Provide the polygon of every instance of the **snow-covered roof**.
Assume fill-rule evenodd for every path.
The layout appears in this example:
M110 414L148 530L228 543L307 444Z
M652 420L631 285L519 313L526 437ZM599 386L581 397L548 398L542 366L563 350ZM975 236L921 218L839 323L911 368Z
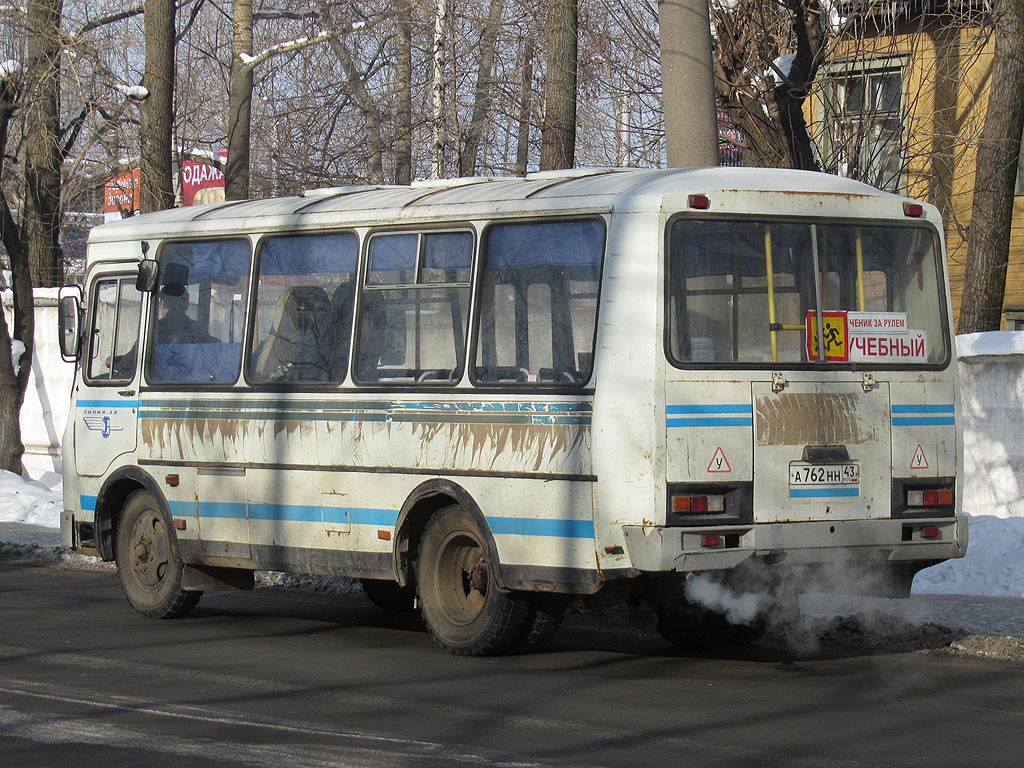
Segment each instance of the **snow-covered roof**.
M1024 331L989 331L976 333L957 335L956 340L957 357L962 362L980 363L1013 356L1024 357Z
M744 202L765 193L795 201L794 212L813 213L820 200L831 198L832 215L845 215L853 198L877 204L860 214L881 217L902 216L902 198L855 181L821 173L789 170L711 167L667 170L611 168L539 172L522 177L481 177L420 181L408 186L366 185L310 190L299 196L258 200L219 202L204 206L172 209L125 219L93 229L92 242L161 237L189 233L208 233L243 230L266 231L282 227L313 226L353 226L362 223L396 223L436 219L467 220L501 216L535 215L556 209L568 212L605 212L635 209L657 210L667 197L699 193L711 197L711 211L741 212ZM765 210L777 211L778 200Z

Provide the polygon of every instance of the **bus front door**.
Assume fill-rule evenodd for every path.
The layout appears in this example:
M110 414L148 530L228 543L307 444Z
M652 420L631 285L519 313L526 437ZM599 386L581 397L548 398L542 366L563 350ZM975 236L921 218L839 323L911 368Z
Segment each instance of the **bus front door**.
M89 299L89 317L79 373L74 391L74 444L75 468L78 474L93 477L103 475L118 456L135 452L137 440L139 330L143 295L135 289L135 275L111 272L97 276L91 284Z

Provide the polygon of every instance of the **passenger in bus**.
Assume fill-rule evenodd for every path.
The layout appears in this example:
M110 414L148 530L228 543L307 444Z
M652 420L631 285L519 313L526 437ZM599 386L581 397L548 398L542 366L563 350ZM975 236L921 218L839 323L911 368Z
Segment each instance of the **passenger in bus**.
M168 344L207 343L220 341L205 333L196 321L189 317L187 313L189 298L186 287L179 283L168 283L160 288L158 318L155 329L155 344Z

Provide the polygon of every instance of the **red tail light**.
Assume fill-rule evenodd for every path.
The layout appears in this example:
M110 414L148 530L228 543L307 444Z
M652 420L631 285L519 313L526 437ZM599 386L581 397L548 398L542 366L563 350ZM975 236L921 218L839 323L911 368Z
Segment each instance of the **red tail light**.
M913 202L904 202L903 205L905 216L917 218L923 216L924 212L923 205Z
M700 194L692 194L688 196L688 206L693 209L706 210L710 207L710 200L706 195Z
M719 513L724 511L724 495L695 495L693 496L671 496L672 512L677 515L698 514Z
M954 505L954 493L952 489L918 489L907 491L907 507L949 507Z

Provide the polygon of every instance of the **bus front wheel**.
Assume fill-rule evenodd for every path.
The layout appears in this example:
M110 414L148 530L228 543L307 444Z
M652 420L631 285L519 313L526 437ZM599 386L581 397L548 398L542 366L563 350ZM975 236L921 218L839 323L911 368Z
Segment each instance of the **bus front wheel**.
M118 526L115 552L118 573L123 592L131 605L138 613L154 618L176 618L188 613L197 603L202 593L198 591L186 591L182 589L184 567L177 555L175 535L169 519L151 493L140 490L130 494L124 506Z
M417 568L417 586L423 619L438 644L453 654L479 656L500 654L509 650L523 638L530 615L530 600L527 594L499 590L493 579L496 564L489 562L484 536L473 516L460 506L454 505L438 511L427 524L420 547Z

